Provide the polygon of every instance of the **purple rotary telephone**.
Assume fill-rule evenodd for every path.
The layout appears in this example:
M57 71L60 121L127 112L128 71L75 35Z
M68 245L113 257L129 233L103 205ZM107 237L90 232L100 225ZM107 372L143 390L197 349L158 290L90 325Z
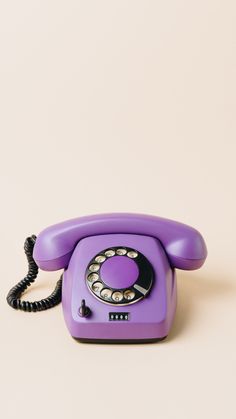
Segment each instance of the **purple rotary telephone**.
M62 301L64 316L68 329L73 337L86 342L144 342L162 340L167 336L173 321L176 307L176 289L175 268L190 270L199 269L203 264L207 255L206 244L198 231L183 224L154 216L119 213L108 214L82 217L57 224L42 231L37 238L33 236L25 240L25 251L29 265L29 271L26 277L8 292L7 301L13 308L28 311L38 311L50 308ZM49 271L64 269L63 278L59 280L53 293L43 300L32 302L20 300L20 296L34 280L38 272L38 268Z

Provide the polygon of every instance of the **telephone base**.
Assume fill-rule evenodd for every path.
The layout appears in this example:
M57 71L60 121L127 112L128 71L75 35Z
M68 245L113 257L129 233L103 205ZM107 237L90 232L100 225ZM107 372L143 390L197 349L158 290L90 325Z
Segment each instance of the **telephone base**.
M111 344L133 344L152 343L156 343L164 340L168 337L166 336L160 338L140 339L99 339L79 338L74 338L75 340L80 342L83 343L92 343Z

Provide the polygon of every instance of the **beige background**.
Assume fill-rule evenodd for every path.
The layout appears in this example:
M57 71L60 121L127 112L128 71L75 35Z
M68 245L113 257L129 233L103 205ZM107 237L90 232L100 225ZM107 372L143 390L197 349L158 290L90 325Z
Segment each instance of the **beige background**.
M0 56L1 116L1 290L1 417L8 419L31 416L37 419L44 417L139 418L235 418L236 328L235 242L236 224L235 176L236 44L236 8L234 0L166 1L94 1L12 0L0 3L1 52ZM59 221L86 214L110 211L125 211L151 213L178 220L194 226L202 232L208 245L209 257L205 266L197 272L178 271L179 304L176 319L169 338L163 344L118 346L79 344L68 335L60 307L36 315L12 311L4 301L9 287L24 276L26 265L22 248L25 237ZM27 297L31 299L41 298L51 291L60 273L43 273Z

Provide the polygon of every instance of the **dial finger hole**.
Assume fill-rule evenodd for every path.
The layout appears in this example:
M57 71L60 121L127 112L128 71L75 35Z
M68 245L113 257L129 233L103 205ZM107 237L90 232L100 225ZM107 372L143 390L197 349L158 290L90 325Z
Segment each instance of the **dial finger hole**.
M112 299L116 302L118 302L122 300L123 298L123 294L119 291L115 291L112 295Z
M118 249L116 250L116 254L122 256L126 254L127 252L127 250L123 248Z
M90 274L87 278L89 282L91 282L95 281L99 279L99 275L95 273L91 273L93 274Z
M89 266L89 270L93 272L97 272L99 270L100 266L97 264L93 264Z
M105 288L101 291L100 295L101 293L101 297L103 297L105 299L109 299L111 297L112 293L112 291L110 289L106 288Z
M112 249L110 249L106 251L105 254L107 257L111 257L115 255L115 251Z
M106 257L102 255L98 255L95 259L95 260L97 263L101 263L105 261L106 259Z
M135 295L134 291L130 290L126 290L124 293L124 298L127 300L132 300L135 296Z
M136 258L138 255L139 254L135 251L129 251L127 254L128 257L134 259L132 258Z
M102 287L103 289L103 284L100 282L97 282L93 283L92 287L93 291L97 292L101 291Z

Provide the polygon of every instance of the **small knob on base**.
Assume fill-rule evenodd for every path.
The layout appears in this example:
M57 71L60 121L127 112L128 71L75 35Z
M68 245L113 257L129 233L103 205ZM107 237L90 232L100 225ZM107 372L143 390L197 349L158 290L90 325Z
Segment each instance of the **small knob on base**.
M87 306L86 306L84 298L83 300L82 298L81 305L78 312L81 317L88 317L91 313L91 311L89 307Z

